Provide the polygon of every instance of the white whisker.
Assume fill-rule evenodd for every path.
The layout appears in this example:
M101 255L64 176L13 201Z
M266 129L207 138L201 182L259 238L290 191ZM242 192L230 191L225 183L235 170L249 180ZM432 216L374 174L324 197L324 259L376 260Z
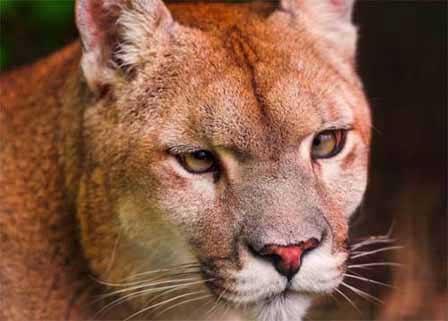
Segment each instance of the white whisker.
M153 270L137 273L127 278L130 279L134 279L139 277L153 274L163 272L169 272L175 270L186 269L190 269L197 268L199 271L200 265L199 263L184 263L186 264L181 264L177 266L155 270Z
M353 291L355 293L367 300L369 301L369 299L375 302L382 304L384 303L383 301L379 299L374 296L367 293L348 284L344 282L342 282L341 285L342 285Z
M366 268L374 266L388 266L399 267L403 267L403 265L399 263L389 262L375 262L373 263L357 264L353 264L346 266L349 268Z
M142 284L156 281L159 282L165 279L178 279L190 277L199 276L199 271L186 271L182 272L179 272L167 274L162 274L159 276L150 278L142 279L138 281L132 282L127 283L117 284L113 287L125 287L129 286Z
M344 275L349 278L351 278L361 280L370 283L384 286L390 288L394 288L391 285L378 281L363 277L350 274L346 273Z
M112 252L111 257L108 268L106 270L105 275L109 276L112 270L113 265L115 261L116 256L118 249L118 247L122 233L122 230L120 229L119 233L114 243L114 246Z
M221 301L222 297L224 294L225 290L223 290L217 298L213 306L206 312L206 316L210 316L219 305L220 301Z
M135 317L136 316L141 314L145 312L153 309L159 306L164 305L168 303L172 302L178 299L189 296L198 294L199 293L203 293L203 289L202 291L197 291L184 294L174 297L158 303L151 305L140 310L134 313L127 317L124 321L128 321Z
M141 279L137 281L121 282L111 282L97 279L96 281L101 284L106 285L110 287L124 287L146 283L150 281L153 281L165 278L177 276L181 275L196 274L200 272L200 270L189 269L185 269L185 270L173 273L164 273L149 279ZM154 270L154 274L157 273Z
M386 238L380 237L373 237L366 240L356 243L351 246L350 247L351 250L355 250L368 245L386 243L393 243L397 240L393 239Z
M157 295L151 298L151 299L146 302L146 304L149 304L166 295L169 293L175 292L180 290L186 287L190 287L192 285L188 284L185 284L187 285L180 285L176 288L169 289L164 291ZM203 280L203 283L206 283L215 279L211 278L209 279Z
M353 301L339 289L336 288L335 291L341 295L346 301L350 303L350 305L352 305L355 309L356 310L360 313L362 312L360 310Z
M182 282L197 281L199 281L198 280L197 276L196 278L187 278L181 279L167 280L158 282L148 283L143 283L139 285L133 286L118 290L116 290L102 296L104 298L116 295L122 293L133 291L135 290L152 288L156 289L160 289L159 285L164 285L168 284L179 283L181 283L177 285L186 284ZM109 285L106 282L105 285Z
M171 306L157 313L156 316L162 315L167 312L173 309L182 305L196 301L211 297L213 296L211 294L207 294L199 297L186 300L182 301ZM202 293L206 293L206 291L202 291Z
M187 287L188 287L192 286L188 284L184 285L180 285L177 287L175 287L170 289L164 290L160 293L157 295L150 298L145 304L150 304L155 301L156 301L160 298L170 293L172 293L183 289Z
M358 254L351 256L350 259L355 259L357 258L375 254L378 253L387 251L392 250L398 250L403 248L403 246L388 246L390 247L386 247L370 251L365 252L361 252Z
M97 314L101 314L110 309L114 306L121 304L132 299L150 294L155 292L162 291L166 291L163 293L173 292L190 286L198 283L207 282L202 280L201 282L197 282L183 283L178 285L174 285L166 287L160 287L145 289L133 292L120 297L105 306L99 310Z

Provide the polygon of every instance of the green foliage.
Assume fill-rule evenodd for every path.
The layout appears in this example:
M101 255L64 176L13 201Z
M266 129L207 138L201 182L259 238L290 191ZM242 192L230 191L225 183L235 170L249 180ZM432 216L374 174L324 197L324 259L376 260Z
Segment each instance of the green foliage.
M74 0L0 0L0 65L1 71L26 62L30 62L39 56L45 55L56 49L61 47L76 37L76 30L74 24Z
M77 34L74 22L74 0L0 0L0 68L2 71L24 63L28 63L61 47L77 37ZM230 2L246 2L249 0L223 0ZM165 0L165 2L176 2L176 0Z
M14 10L14 8L13 4L14 0L0 0L0 17L5 14L9 14L10 12Z
M70 0L54 1L56 0L41 0L37 1L33 1L33 7L31 13L33 18L37 21L45 22L49 26L54 26L66 24L72 18L74 10L74 2Z
M5 46L0 45L0 71L4 70L4 69L8 64L10 60L10 56L8 50Z

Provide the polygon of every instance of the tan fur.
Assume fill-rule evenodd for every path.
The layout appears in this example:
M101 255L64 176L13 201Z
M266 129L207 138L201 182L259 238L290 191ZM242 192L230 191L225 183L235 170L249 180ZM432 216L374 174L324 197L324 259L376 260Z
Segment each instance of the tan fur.
M254 260L246 246L261 247L265 244L293 244L314 237L322 240L322 248L340 264L346 250L348 218L359 204L365 188L370 130L370 118L361 85L353 69L353 44L339 46L333 41L319 36L323 30L305 9L300 13L308 18L304 23L286 3L281 9L265 4L177 4L169 7L173 20L161 14L160 21L169 21L139 33L142 24L153 21L137 21L136 11L131 11L118 23L126 41L118 53L123 67L95 63L104 53L91 56L84 42L83 77L78 68L81 56L79 45L74 44L44 61L1 78L0 221L1 248L0 275L1 289L0 316L6 320L41 319L80 319L92 317L95 306L90 303L98 285L87 274L111 282L120 282L136 273L193 261L203 264L202 276L217 275L223 279L223 286L231 289L235 282L231 277ZM196 176L185 172L166 151L171 146L187 145L219 152L223 171L218 181L211 175ZM346 150L334 158L313 165L309 158L310 136L328 127L351 126ZM120 318L120 313L127 316L138 306L123 304L107 318ZM266 309L257 314L262 320L270 320ZM167 317L180 318L174 309ZM221 293L218 286L211 289L217 296Z

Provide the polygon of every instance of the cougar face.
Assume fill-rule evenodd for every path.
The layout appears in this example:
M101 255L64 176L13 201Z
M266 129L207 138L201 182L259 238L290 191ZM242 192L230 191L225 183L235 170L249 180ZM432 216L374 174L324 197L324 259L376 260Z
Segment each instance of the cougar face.
M337 2L325 1L334 14L331 28L325 30L317 13L325 8L293 1L283 3L277 11L264 6L180 5L170 7L172 15L157 1L132 1L130 6L119 6L118 23L122 45L115 57L122 67L120 71L104 65L102 55L89 47L88 31L91 25L88 0L78 3L78 21L85 48L83 67L89 86L93 92L102 93L85 114L85 137L89 165L81 185L80 215L85 251L95 272L117 280L145 270L160 269L194 263L198 265L205 291L233 306L244 306L260 320L300 320L314 294L333 291L342 281L347 254L346 246L349 218L361 201L366 185L370 121L368 109L361 86L352 68L353 46L345 37L355 37L349 21ZM111 264L111 248L117 238L120 244ZM93 211L89 204L99 202L102 210ZM113 5L100 10L112 10Z

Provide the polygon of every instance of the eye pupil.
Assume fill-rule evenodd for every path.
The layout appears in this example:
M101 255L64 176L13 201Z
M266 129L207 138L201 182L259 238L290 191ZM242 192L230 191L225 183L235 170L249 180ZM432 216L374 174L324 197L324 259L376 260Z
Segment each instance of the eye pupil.
M312 144L314 145L312 146L317 146L321 144L321 140L320 136L318 136L314 138Z
M212 158L211 154L208 152L203 150L199 150L191 153L193 157L199 160L203 160Z

